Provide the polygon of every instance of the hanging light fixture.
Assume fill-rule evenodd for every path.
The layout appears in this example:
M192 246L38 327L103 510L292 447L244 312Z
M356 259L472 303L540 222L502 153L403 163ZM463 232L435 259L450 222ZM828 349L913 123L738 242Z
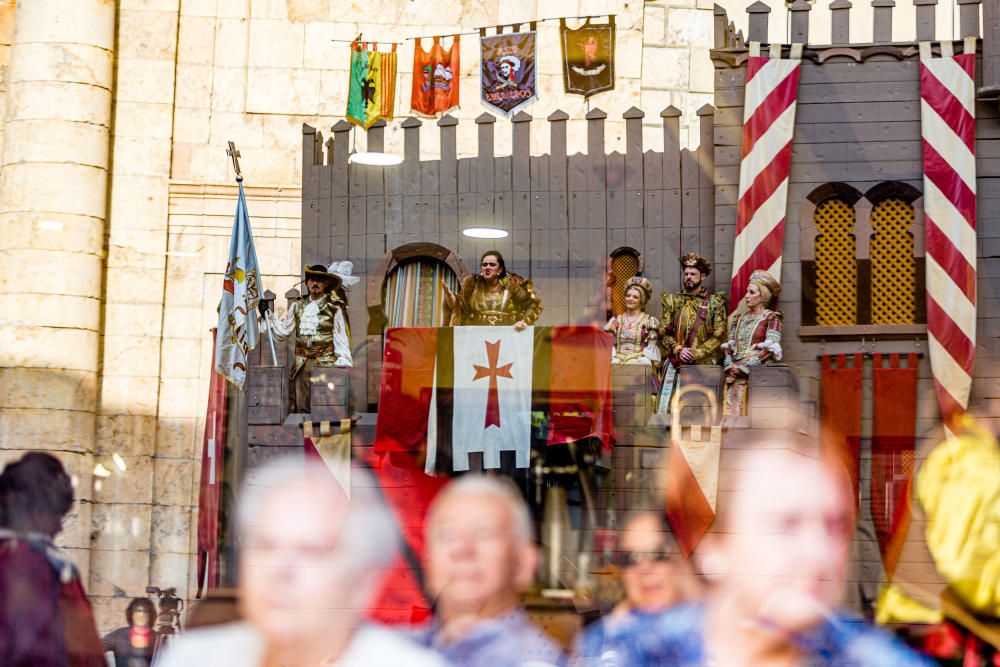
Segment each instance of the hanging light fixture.
M402 163L403 158L398 155L378 150L372 151L358 151L356 147L357 143L357 138L358 128L356 124L352 129L352 144L350 153L348 159L349 163L369 166L380 167L396 166Z
M462 232L464 236L480 239L500 239L508 237L509 233L505 230L491 227L474 227L465 229Z
M349 162L355 164L380 167L395 166L401 164L403 160L402 157L394 154L376 151L369 151L365 152L352 152L349 157Z

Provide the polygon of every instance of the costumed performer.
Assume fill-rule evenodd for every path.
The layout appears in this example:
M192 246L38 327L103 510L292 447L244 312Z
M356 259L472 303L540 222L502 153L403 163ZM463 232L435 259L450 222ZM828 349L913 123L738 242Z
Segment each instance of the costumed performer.
M346 297L343 288L357 283L361 279L351 275L352 262L336 262L327 267L319 263L305 267L307 294L293 300L284 318L273 322L274 339L284 340L295 333L295 360L289 372L292 412L310 413L311 373L313 367L353 367Z
M488 250L481 257L480 272L464 279L457 294L451 292L445 287L446 298L452 310L451 326L471 325L476 326L513 326L519 331L535 322L543 310L540 298L534 290L531 280L506 271L503 255L498 250Z
M782 313L774 309L780 290L780 284L766 271L756 270L752 274L742 303L732 317L729 328L729 341L723 346L725 353L723 364L726 374L725 385L724 416L741 416L747 414L747 399L748 377L751 366L762 365L782 360L781 337Z
M718 364L721 359L721 346L726 338L726 296L724 292L711 292L701 284L712 272L712 265L707 259L697 253L692 252L681 256L683 291L675 293L663 292L662 299L663 315L661 319L660 338L667 354L662 384L656 414L665 415L669 412L672 395L676 388L680 366L692 364Z
M635 276L626 281L624 289L625 311L620 315L612 317L603 329L613 334L615 339L611 364L646 365L659 365L661 358L658 342L659 320L645 312L645 306L652 294L652 286L649 280L643 277Z

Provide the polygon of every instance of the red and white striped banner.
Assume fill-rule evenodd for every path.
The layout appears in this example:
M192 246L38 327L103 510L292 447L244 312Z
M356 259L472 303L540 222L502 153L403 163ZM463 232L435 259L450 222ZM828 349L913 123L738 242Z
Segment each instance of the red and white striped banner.
M769 54L761 56L759 43L752 42L747 66L737 219L730 301L730 311L734 310L744 295L753 270L763 269L780 281L782 249L788 190L789 171L802 50L802 44L792 44L789 59L781 59L781 45L771 45Z
M929 352L939 407L946 426L966 409L970 392L976 341L976 251L975 75L976 39L970 38L964 41L964 54L954 55L951 41L940 42L941 57L932 57L931 43L920 43L921 128L923 143L925 232L926 236L926 297Z

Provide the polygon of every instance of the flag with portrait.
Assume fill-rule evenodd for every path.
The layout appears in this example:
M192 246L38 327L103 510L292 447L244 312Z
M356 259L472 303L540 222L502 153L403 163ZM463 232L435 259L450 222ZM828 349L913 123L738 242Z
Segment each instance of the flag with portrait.
M565 18L560 19L560 40L562 48L564 86L566 94L577 94L586 97L614 88L615 22L615 17L611 14L604 23L593 23L589 17L580 28L572 29L568 27Z
M481 52L481 98L484 105L507 117L513 116L520 108L537 99L536 59L536 24L532 22L528 31L520 31L520 26L515 24L513 33L486 36L484 28L480 30Z

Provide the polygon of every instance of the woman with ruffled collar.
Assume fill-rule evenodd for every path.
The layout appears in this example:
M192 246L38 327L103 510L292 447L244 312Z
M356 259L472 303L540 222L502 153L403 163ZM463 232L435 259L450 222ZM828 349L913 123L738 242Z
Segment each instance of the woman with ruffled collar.
M723 362L726 386L724 414L728 416L741 416L747 414L747 386L751 366L762 365L782 360L781 337L782 314L774 308L781 288L779 282L764 270L757 270L752 273L746 293L740 306L731 318L729 325L729 341L722 346L725 351Z

